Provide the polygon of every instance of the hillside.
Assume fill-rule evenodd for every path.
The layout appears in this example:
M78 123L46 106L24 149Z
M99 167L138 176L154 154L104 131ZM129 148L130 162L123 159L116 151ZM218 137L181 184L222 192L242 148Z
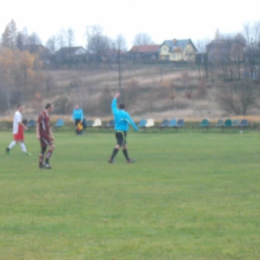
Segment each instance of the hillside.
M121 76L121 85L123 97L123 102L125 102L128 110L137 118L153 116L157 118L166 117L186 118L217 117L222 115L223 113L215 103L212 95L213 91L202 90L209 93L205 97L205 94L198 98L194 98L198 93L198 87L201 83L198 71L194 70L181 69L174 67L166 66L162 67L158 66L144 66L137 68L123 68ZM63 100L67 105L63 108L65 113L71 110L69 108L75 103L79 103L90 117L103 116L110 116L110 102L115 92L119 90L118 72L116 66L115 68L104 70L59 70L49 72L55 83L55 88L52 90L55 97L56 103Z
M218 87L220 83L209 83L201 79L203 73L196 68L180 68L173 64L163 65L153 65L123 66L121 73L121 84L122 100L126 105L127 109L133 116L136 120L151 117L158 120L165 118L184 118L188 120L200 120L204 118L215 120L228 117L234 117L235 114L224 111L218 101L219 91ZM118 67L116 65L99 68L69 69L43 71L51 80L50 90L48 95L44 95L34 104L30 103L26 104L27 108L27 114L34 116L43 107L46 102L54 102L56 115L70 116L74 104L79 104L84 110L88 118L102 117L107 118L111 117L110 106L111 100L114 95L119 89L119 78ZM260 109L256 106L249 109L247 115L250 116L259 116Z

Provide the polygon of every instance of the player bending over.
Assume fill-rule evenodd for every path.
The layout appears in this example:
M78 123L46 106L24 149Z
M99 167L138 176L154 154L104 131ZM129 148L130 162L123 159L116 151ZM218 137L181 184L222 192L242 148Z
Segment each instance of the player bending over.
M114 159L120 148L123 147L123 153L128 163L133 163L134 161L135 160L129 158L128 154L126 141L127 133L127 132L129 128L129 124L131 124L135 131L138 131L138 128L128 113L124 110L125 106L124 104L120 103L119 106L119 110L117 107L117 100L120 96L120 93L116 93L111 105L113 116L114 114L115 128L114 126L115 131L115 135L116 137L117 143L108 162L110 163L114 163Z

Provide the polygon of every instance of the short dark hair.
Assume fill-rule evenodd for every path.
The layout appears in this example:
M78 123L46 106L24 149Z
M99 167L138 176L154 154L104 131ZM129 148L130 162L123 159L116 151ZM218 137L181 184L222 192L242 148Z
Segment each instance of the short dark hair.
M20 108L22 105L19 103L17 106L17 108Z
M125 104L121 103L120 102L119 107L120 109L124 109L125 108Z
M51 105L53 104L47 103L45 107L45 109L47 109L53 106Z

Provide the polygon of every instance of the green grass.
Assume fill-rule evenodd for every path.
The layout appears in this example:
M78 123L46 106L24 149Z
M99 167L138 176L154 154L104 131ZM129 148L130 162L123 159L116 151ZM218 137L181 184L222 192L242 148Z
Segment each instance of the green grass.
M113 260L124 259L146 259L150 260L189 259L260 259L260 211L259 207L260 195L260 157L259 134L255 132L245 132L241 134L234 132L221 133L181 131L177 132L152 132L128 133L129 155L138 161L134 164L126 164L121 151L116 158L116 164L110 165L107 160L115 144L113 132L89 133L77 137L73 133L63 132L56 133L56 149L51 160L53 170L38 170L38 161L39 145L34 133L26 133L26 146L33 156L25 156L21 153L19 145L13 148L10 155L4 155L4 149L12 139L11 133L0 132L0 144L2 148L0 179L0 259L49 259L103 259Z

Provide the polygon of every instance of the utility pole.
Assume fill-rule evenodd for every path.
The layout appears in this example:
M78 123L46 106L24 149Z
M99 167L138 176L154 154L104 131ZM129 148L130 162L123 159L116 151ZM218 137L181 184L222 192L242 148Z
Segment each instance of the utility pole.
M118 78L119 90L120 95L121 93L120 97L120 101L119 99L120 103L123 99L122 94L122 90L121 92L122 88L121 83L122 79L121 70L121 58L120 47L120 43L118 46Z

